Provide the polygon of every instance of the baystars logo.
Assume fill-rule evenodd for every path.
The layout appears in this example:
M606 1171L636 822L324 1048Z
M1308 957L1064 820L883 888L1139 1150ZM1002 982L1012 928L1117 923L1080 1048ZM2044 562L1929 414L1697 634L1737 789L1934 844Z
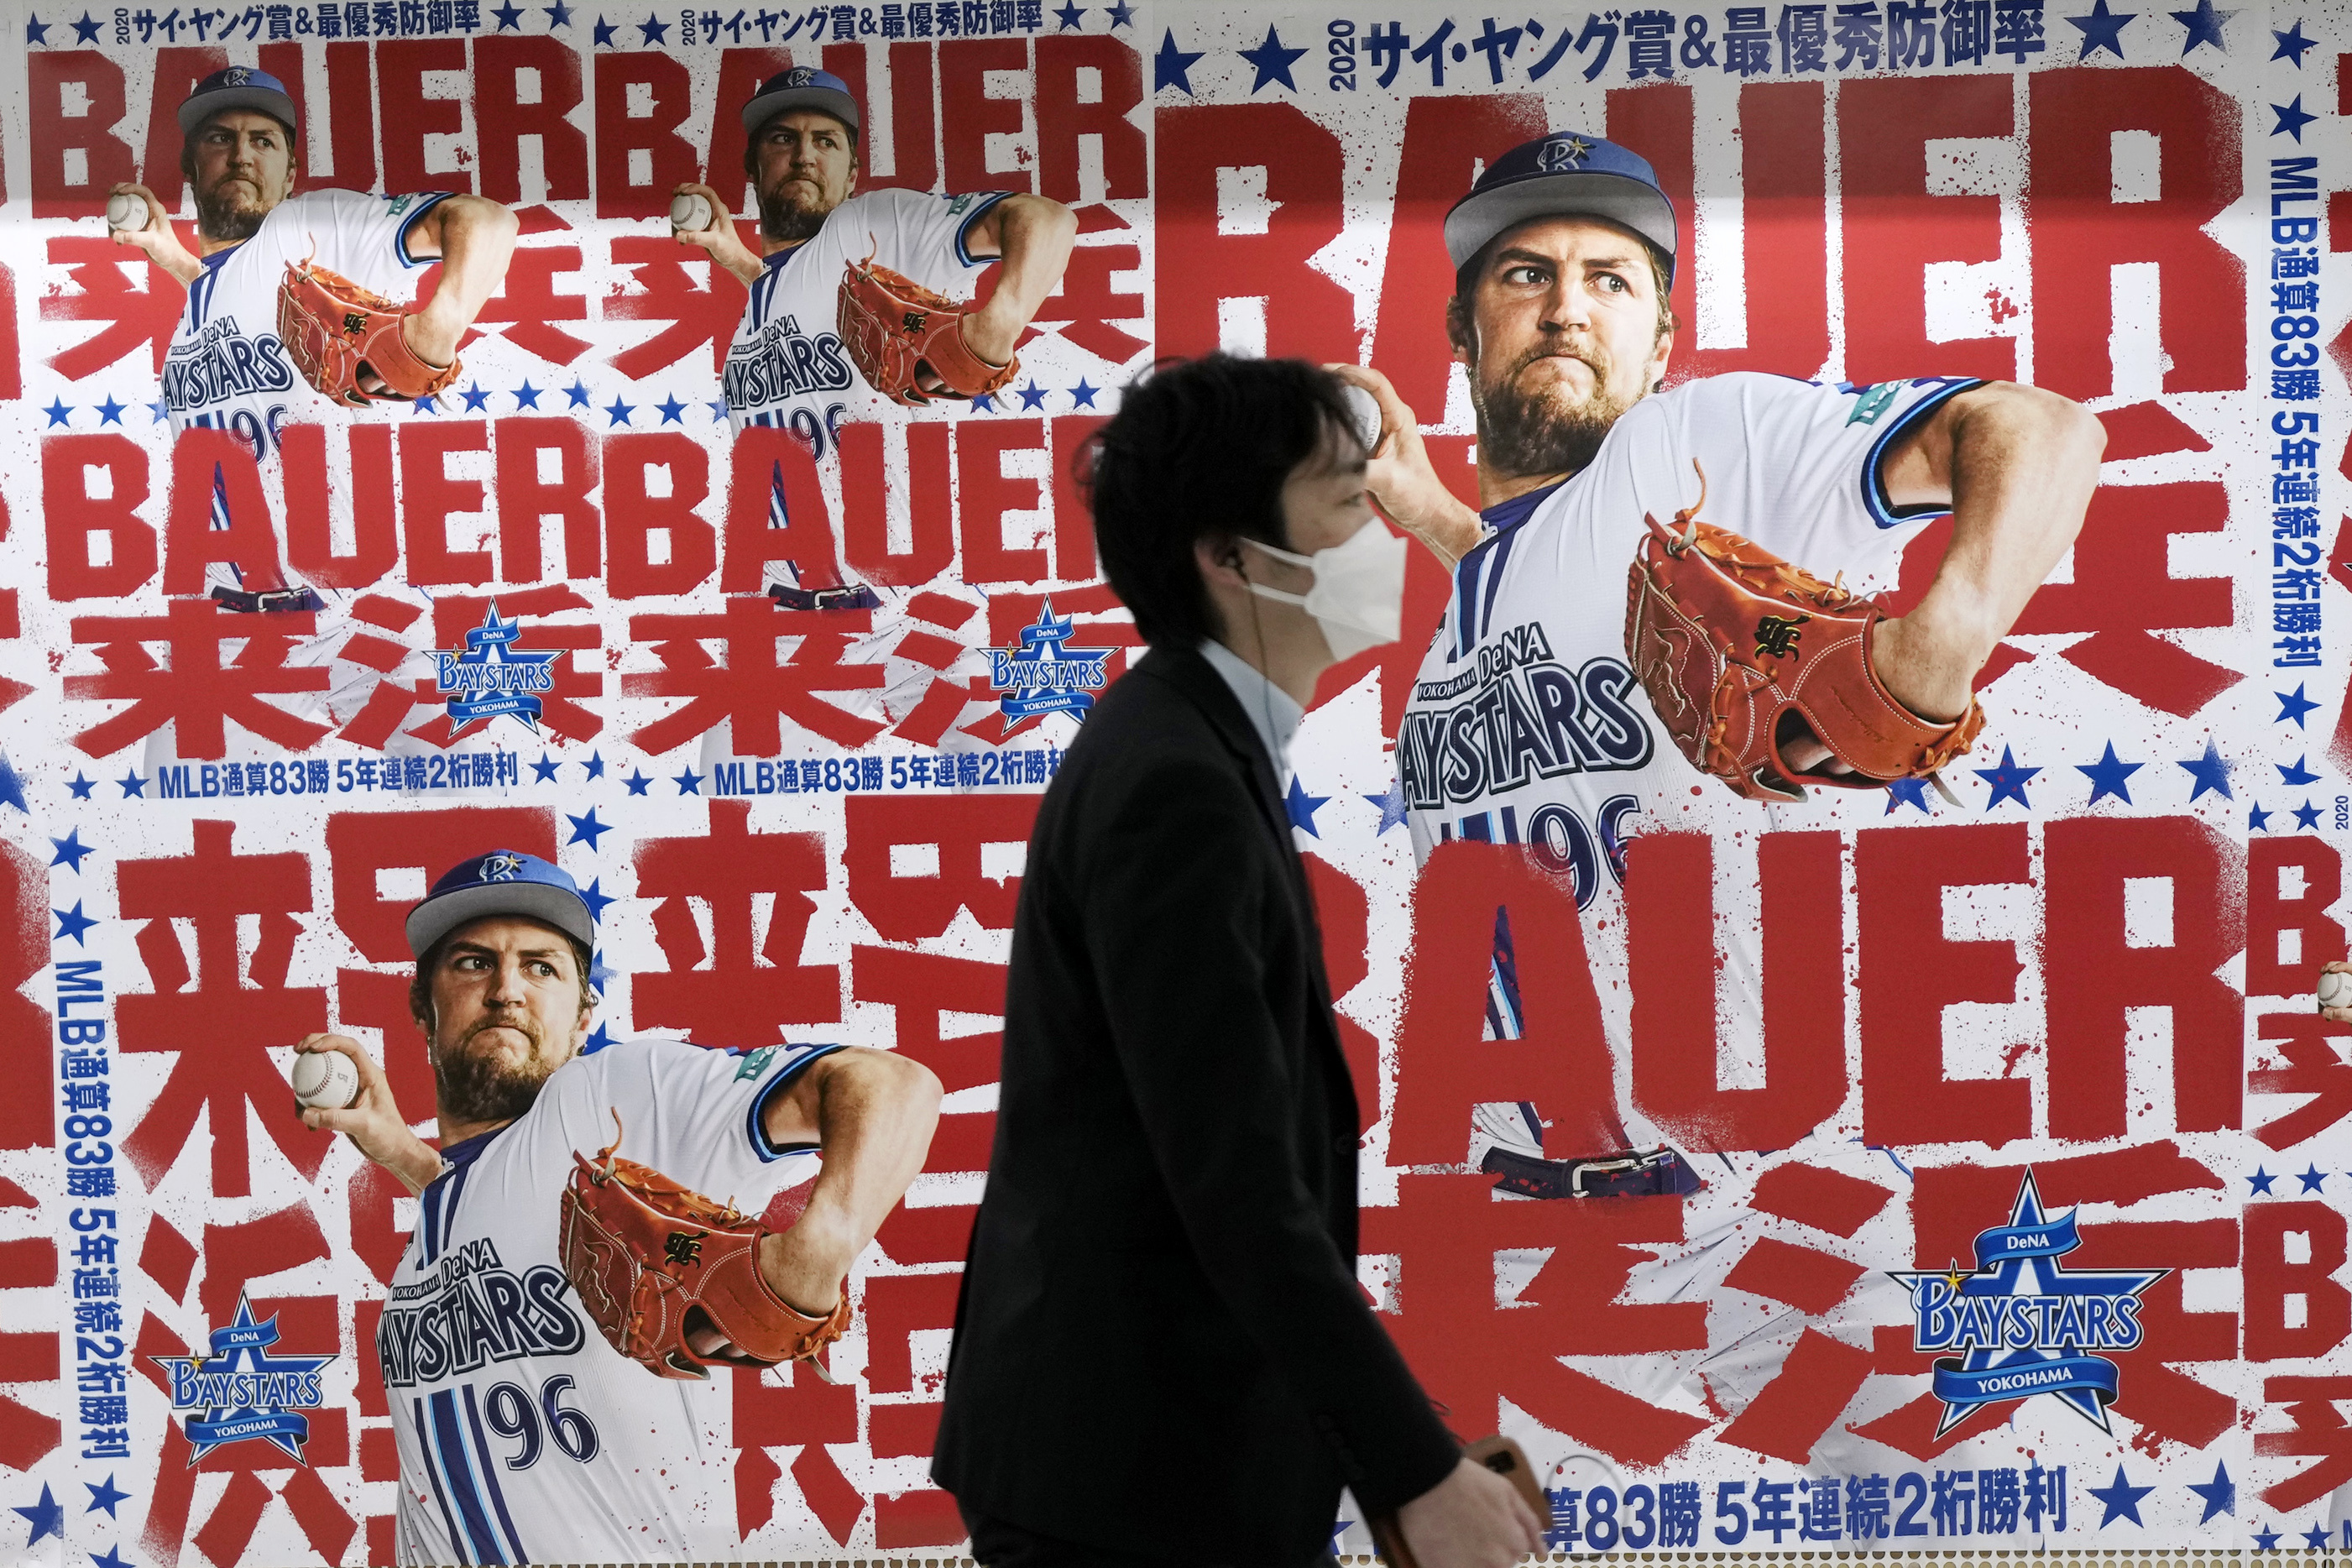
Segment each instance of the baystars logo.
M499 618L494 599L488 606L482 626L467 631L465 649L436 652L438 694L446 698L453 739L471 723L509 714L534 730L542 710L541 696L552 690L556 652L528 652L514 646L520 635L519 617Z
M1554 137L1546 142L1539 154L1539 167L1543 173L1551 174L1580 171L1582 161L1592 152L1591 144L1579 136Z
M1107 663L1112 649L1066 647L1074 632L1072 616L1054 617L1049 599L1042 603L1039 622L1022 629L1018 647L990 650L992 688L1005 694L1000 706L1006 720L1024 719L1050 712L1067 711L1082 719L1108 681Z
M254 1438L265 1438L300 1463L310 1433L307 1417L293 1412L323 1405L320 1372L335 1356L269 1356L266 1350L279 1340L277 1317L256 1323L242 1290L234 1321L210 1332L208 1355L152 1357L168 1375L173 1411L184 1414L191 1465L217 1446Z
M516 879L520 873L522 862L519 855L509 852L498 852L484 858L479 872L479 880L483 882L498 882Z
M2115 1363L2093 1352L2134 1350L2141 1344L2140 1296L2170 1269L2065 1269L2058 1260L2081 1244L2074 1209L2056 1220L2046 1219L2030 1168L2022 1181L2009 1223L1977 1236L1975 1269L1889 1273L1910 1289L1915 1314L1915 1350L1960 1352L1934 1363L1932 1392L1946 1406L1936 1436L1941 1437L1982 1405L2039 1394L2052 1394L2105 1432L2111 1432L2105 1409L2117 1397L2118 1372Z

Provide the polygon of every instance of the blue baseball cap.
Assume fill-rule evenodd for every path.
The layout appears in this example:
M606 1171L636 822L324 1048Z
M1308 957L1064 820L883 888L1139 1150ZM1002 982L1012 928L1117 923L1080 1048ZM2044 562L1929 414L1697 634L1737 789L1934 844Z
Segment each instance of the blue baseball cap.
M859 110L845 80L832 73L814 68L795 67L768 79L744 106L740 117L747 134L753 133L777 115L795 110L815 110L831 115L847 125L854 135L862 132Z
M1443 228L1448 253L1458 272L1495 238L1520 223L1546 216L1587 216L1612 221L1641 236L1661 253L1671 287L1679 239L1675 215L1649 163L1629 150L1597 136L1562 131L1517 146L1488 165L1470 192L1450 208Z
M184 136L193 133L206 119L225 111L242 109L254 110L278 119L289 127L299 130L299 115L293 100L279 79L267 72L250 67L231 67L209 75L197 84L178 110L178 121Z
M472 921L501 914L526 917L562 931L593 948L595 935L593 916L572 877L554 865L530 854L497 848L461 863L438 879L426 897L406 916L405 933L413 954L420 960L449 932Z

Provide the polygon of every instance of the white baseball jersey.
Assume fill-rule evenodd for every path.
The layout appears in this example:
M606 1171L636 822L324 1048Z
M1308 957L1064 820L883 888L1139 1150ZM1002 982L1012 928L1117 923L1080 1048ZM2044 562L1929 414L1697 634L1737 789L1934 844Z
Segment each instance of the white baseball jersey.
M411 225L446 197L440 192L389 196L323 188L289 197L272 209L247 240L202 258L203 272L189 287L187 303L168 348L162 378L163 398L173 434L194 427L226 429L236 435L266 467L277 458L278 432L289 422L318 422L334 405L316 393L298 372L278 335L278 296L287 265L310 259L376 293L404 300L414 292L415 272L435 258L412 256L405 244ZM217 586L237 587L233 567L215 562L207 576ZM215 489L214 527L228 527L222 490Z
M444 1171L421 1197L416 1229L394 1277L375 1339L399 1452L398 1557L403 1563L676 1561L723 1555L736 1544L726 1488L735 1451L720 1438L728 1383L665 1380L613 1349L578 1302L562 1267L558 1206L577 1152L593 1157L624 1130L617 1153L756 1215L777 1192L814 1173L814 1145L773 1146L761 1123L764 1104L814 1060L841 1047L825 1044L726 1052L664 1039L615 1044L559 1068L522 1119L443 1151Z
M821 462L831 457L835 433L845 419L868 416L884 400L864 384L837 332L838 292L845 267L869 258L951 299L969 299L975 272L993 258L974 257L966 245L970 229L1007 194L992 191L948 196L892 188L851 196L831 212L812 239L765 258L761 276L753 282L723 371L723 393L735 433L755 425L792 429ZM784 499L779 489L771 498L771 525L784 523Z
M1700 776L1676 748L1629 667L1623 645L1628 573L1651 516L1666 524L1706 494L1699 519L1743 535L1826 579L1843 570L1849 586L1888 577L1915 523L1948 508L1899 512L1887 500L1878 474L1881 456L1919 417L1974 381L1947 378L1829 386L1754 373L1696 381L1642 401L1619 419L1588 468L1565 482L1488 510L1489 536L1456 565L1453 601L1423 664L1401 728L1396 754L1416 858L1454 837L1524 844L1573 886L1623 1092L1630 1004L1624 975L1622 880L1625 841L1688 801ZM1517 1035L1516 967L1539 956L1512 952L1507 928L1498 929L1488 1027L1496 1035ZM1511 1115L1484 1114L1480 1133L1528 1149L1535 1130L1509 1136ZM1663 1141L1635 1118L1623 1127L1631 1145ZM1754 986L1734 984L1735 1005L1755 1012Z

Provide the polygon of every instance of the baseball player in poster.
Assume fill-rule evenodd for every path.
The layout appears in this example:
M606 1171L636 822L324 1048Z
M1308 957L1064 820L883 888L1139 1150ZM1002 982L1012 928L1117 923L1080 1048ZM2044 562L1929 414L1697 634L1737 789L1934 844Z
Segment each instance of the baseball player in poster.
M1972 678L2076 536L2096 481L2105 436L2095 418L2067 399L2023 386L1934 376L1855 386L1739 373L1661 390L1676 329L1666 299L1679 253L1677 219L1645 160L1599 137L1559 132L1503 153L1447 215L1444 234L1458 279L1446 325L1476 411L1480 512L1446 491L1422 448L1413 415L1376 372L1337 366L1381 402L1384 445L1369 479L1382 509L1452 565L1454 591L1407 707L1395 752L1417 857L1453 838L1521 844L1572 884L1619 1071L1618 1105L1630 1108L1622 877L1629 837L1687 821L1696 773L1676 745L1696 728L1693 756L1759 801L1802 799L1805 788L1930 774L1975 732ZM1703 745L1712 692L1675 687L1688 670L1666 654L1707 639L1672 614L1670 575L1724 552L1737 569L1770 575L1772 556L1821 577L1883 581L1921 521L1951 513L1955 531L1930 589L1914 610L1844 640L1848 691L1906 744L1900 766L1873 766L1820 702L1774 712L1736 768ZM1507 1189L1535 1197L1690 1192L1698 1178L1638 1110L1617 1119L1617 1146L1572 1162L1543 1159L1537 1107L1484 1107L1471 1154ZM1816 595L1730 628L1757 667L1813 672L1834 610L1866 624L1875 612L1816 581ZM1499 922L1487 1027L1517 1034L1517 953ZM1754 1016L1761 998L1735 978L1732 1005ZM1642 577L1629 652L1629 571Z
M1076 232L1076 218L1062 204L1038 196L993 191L940 195L895 188L857 195L861 113L845 81L824 70L798 66L768 79L740 111L748 139L743 164L757 191L761 253L754 256L736 234L730 202L709 185L680 184L672 214L680 243L700 247L748 286L748 300L723 370L723 392L734 432L757 426L791 429L819 460L830 454L839 425L867 411L872 393L909 405L996 392L1016 373L1015 345L1045 298L1059 286ZM793 563L769 563L772 595L789 609L877 608L877 595L865 584L803 586ZM964 309L940 296L970 292L969 279L991 259L1003 264L990 298ZM770 502L774 522L782 523L782 490ZM923 323L920 342L908 342L909 322Z
M163 373L163 397L173 435L201 427L232 431L266 467L277 458L280 432L289 422L317 420L329 405L350 407L436 395L457 375L457 343L504 277L519 223L502 205L475 195L436 192L379 195L331 188L293 194L301 167L299 110L278 79L257 68L233 66L205 78L179 108L183 172L196 193L199 253L189 253L170 226L166 205L142 185L116 184L107 213L117 243L135 248L188 287L188 302L170 342ZM299 584L251 592L227 563L213 563L208 573L211 596L233 612L300 611L325 607L315 590ZM415 275L437 258L442 273L432 295L413 310L382 295L413 293ZM228 527L224 490L215 489L214 526Z
M848 1322L847 1271L923 1165L941 1093L922 1065L885 1051L817 1044L720 1050L657 1038L583 1049L594 1001L588 977L595 932L590 910L564 871L529 854L496 849L457 864L407 916L406 934L418 963L410 1002L435 1076L440 1149L415 1137L380 1067L351 1038L314 1034L297 1049L346 1058L359 1074L355 1099L303 1110L307 1125L342 1132L421 1197L415 1234L393 1277L375 1342L401 1458L397 1547L401 1563L643 1562L724 1555L734 1547L732 1506L713 1500L735 1457L710 1427L724 1394L707 1369L815 1359Z

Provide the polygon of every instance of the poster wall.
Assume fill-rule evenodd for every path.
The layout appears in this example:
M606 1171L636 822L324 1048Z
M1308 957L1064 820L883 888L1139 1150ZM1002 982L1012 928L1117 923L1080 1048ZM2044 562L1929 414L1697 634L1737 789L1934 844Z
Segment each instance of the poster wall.
M1484 12L1413 0L1352 8L978 1L676 10L423 0L59 9L6 0L0 89L0 1562L77 1565L394 1562L399 1498L436 1488L465 1561L578 1560L562 1521L506 1519L497 1477L633 1439L677 1462L699 1561L951 1554L965 1531L928 1475L961 1262L988 1163L1005 958L1030 818L1095 699L1139 648L1097 567L1072 459L1154 357L1225 349L1370 364L1394 384L1446 483L1475 503L1476 416L1444 331L1444 213L1489 162L1549 132L1609 139L1647 159L1684 220L1669 383L1752 371L1843 386L1861 417L1892 384L1944 375L2025 382L2087 405L2107 437L2087 525L1979 677L1986 729L1944 782L1756 805L1696 774L1601 824L1479 827L1419 878L1406 819L1418 810L1406 708L1455 577L1415 545L1402 641L1334 668L1299 734L1289 792L1363 1108L1364 1286L1459 1435L1517 1436L1552 1492L1555 1551L2352 1547L2350 1064L2310 994L2319 963L2345 956L2339 848L2352 828L2344 232L2343 6L1878 0ZM724 1372L696 1394L697 1431L630 1436L497 1369L538 1322L475 1280L444 1326L483 1369L434 1476L404 1475L394 1420L416 1373L387 1282L435 1205L295 1115L293 1043L323 1029L358 1040L428 1136L434 1085L410 1012L404 913L451 865L497 847L557 861L596 910L594 1047L649 1035L740 1051L831 1041L912 1055L948 1091L926 1170L860 1264L835 1373ZM968 243L999 192L1066 210L1073 241L999 391L910 408L879 399L847 363L834 313L839 267L873 252L956 298L986 298L1012 268ZM760 251L741 105L795 67L837 77L862 117L856 192L803 259L746 281L670 223L678 186L706 186ZM1468 1141L1483 1115L1588 1092L1561 1069L1587 1017L1605 1019L1616 1097L1703 1181L1685 1197L1499 1198ZM278 271L306 260L420 306L449 289L459 370L434 396L345 409L305 384L276 318ZM207 259L181 107L224 73L278 85L298 112L288 221ZM1926 591L1950 524L1925 521L1880 587L1898 609ZM1507 908L1525 1016L1488 1026L1497 906ZM150 191L172 244L111 233L110 192ZM489 279L462 258L468 227L511 249Z

